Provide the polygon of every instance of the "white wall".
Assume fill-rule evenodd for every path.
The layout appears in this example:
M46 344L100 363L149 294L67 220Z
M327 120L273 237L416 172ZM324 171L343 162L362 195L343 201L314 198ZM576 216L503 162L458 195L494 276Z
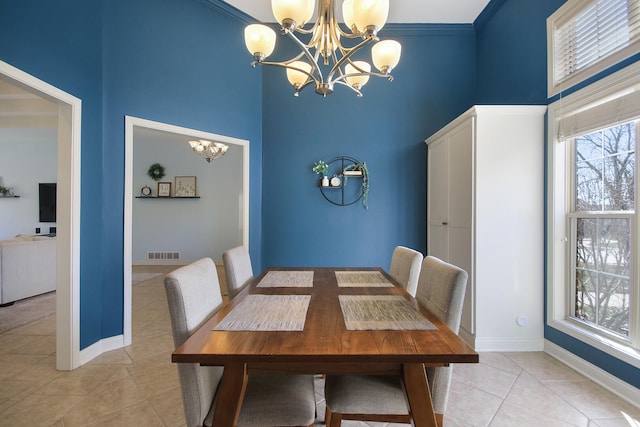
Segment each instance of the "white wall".
M175 176L197 176L197 199L146 199L134 198L133 203L132 234L132 264L155 263L147 259L147 252L180 252L180 262L186 262L208 257L221 262L223 250L242 244L241 196L242 188L242 148L232 144L224 156L209 163L190 149L187 136L143 128L135 127L133 149L133 180L134 196L140 196L140 189L146 185L152 188L153 195L157 195L157 183L147 176L146 172L151 164L159 163L165 167L165 177L159 181L172 183L172 192L175 186Z
M34 234L36 227L40 227L42 233L49 233L49 227L54 227L56 223L39 223L38 190L38 182L57 182L57 129L22 129L0 128L0 185L13 188L15 193L20 198L0 198L0 239L12 238L17 234Z

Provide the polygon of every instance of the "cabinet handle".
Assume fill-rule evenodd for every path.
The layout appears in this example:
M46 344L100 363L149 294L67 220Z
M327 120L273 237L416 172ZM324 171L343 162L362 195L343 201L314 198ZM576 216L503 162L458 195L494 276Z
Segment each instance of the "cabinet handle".
M448 222L443 221L442 224L443 225L448 225Z

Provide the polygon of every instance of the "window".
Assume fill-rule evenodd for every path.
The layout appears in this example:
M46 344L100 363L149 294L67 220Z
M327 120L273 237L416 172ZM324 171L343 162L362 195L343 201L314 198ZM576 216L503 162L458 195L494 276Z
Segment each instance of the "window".
M631 266L632 262L632 226L635 210L635 195L634 186L636 166L635 156L636 127L633 121L572 138L573 191L572 210L569 216L571 234L570 257L571 263L572 304L571 316L589 326L625 339L629 340Z
M636 145L640 131L640 63L636 63L548 106L549 118L548 267L548 324L635 366L640 368L640 263L639 242L637 184L638 155Z
M640 0L570 0L550 17L547 22L548 41L549 87L549 97L592 76L610 66L640 51Z

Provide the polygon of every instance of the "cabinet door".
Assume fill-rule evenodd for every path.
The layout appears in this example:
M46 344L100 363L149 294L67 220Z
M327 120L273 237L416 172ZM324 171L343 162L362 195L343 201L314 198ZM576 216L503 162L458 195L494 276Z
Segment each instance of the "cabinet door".
M428 208L427 217L428 221L427 228L427 253L444 260L448 259L448 230L447 223L448 219L449 197L448 147L447 140L447 136L429 146L428 155Z
M470 118L450 132L448 145L449 149L449 188L448 247L449 251L447 261L465 270L469 276L461 320L461 328L471 335L475 334L475 288L473 258L474 246L473 235L474 199L474 164L473 160L474 150L474 128L475 118Z
M427 254L431 255L458 266L465 270L469 275L461 322L461 327L470 335L475 334L474 307L473 259L473 159L474 119L470 118L454 128L439 140L429 145L428 178L428 243Z

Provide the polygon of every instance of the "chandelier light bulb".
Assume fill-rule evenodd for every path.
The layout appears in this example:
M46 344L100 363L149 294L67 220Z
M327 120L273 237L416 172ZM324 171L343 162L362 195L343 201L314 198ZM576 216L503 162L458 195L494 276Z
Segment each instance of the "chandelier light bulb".
M369 27L375 26L378 31L382 29L386 23L389 9L389 0L353 0L353 19L358 30L362 32Z
M374 45L371 52L374 65L382 74L388 74L399 62L401 54L401 47L400 43L394 40L385 40L379 42Z
M276 34L274 30L262 24L250 24L245 29L245 43L248 50L258 61L261 61L273 53L276 41Z

